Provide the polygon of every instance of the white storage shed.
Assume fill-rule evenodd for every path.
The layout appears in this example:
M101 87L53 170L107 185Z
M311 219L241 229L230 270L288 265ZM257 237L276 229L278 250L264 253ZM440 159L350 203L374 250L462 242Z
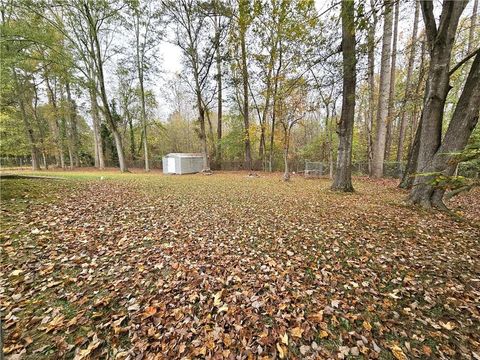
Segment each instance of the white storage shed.
M203 167L203 155L196 153L169 153L162 158L162 165L164 174L183 174L196 173L202 171Z

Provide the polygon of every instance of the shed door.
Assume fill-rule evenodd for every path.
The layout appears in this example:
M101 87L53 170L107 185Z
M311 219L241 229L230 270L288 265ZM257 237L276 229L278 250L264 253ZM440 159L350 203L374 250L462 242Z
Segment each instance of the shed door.
M175 159L174 157L170 157L168 158L167 159L167 169L168 173L174 173L176 172L175 167Z

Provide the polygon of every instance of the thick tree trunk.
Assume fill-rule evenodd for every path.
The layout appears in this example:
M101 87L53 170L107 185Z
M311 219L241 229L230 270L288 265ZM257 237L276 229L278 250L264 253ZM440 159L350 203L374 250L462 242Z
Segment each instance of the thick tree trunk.
M354 22L355 16L355 9L353 1L344 1L341 3L342 33L343 78L343 99L341 116L337 131L339 135L339 141L336 173L331 189L341 191L350 192L354 191L351 179L351 161L353 134L355 103L356 69L355 38L355 26Z
M423 168L423 171L427 174L440 173L445 176L452 176L456 168L457 162L453 160L455 153L462 151L465 147L472 132L477 124L480 110L480 56L476 55L461 95L442 143L436 152ZM434 175L422 175L415 178L415 185L410 194L409 201L414 204L419 204L427 208L434 207L441 209L445 209L442 199L445 191L441 189L435 189L431 182L434 178Z
M383 168L385 153L387 128L389 95L390 86L391 52L392 28L392 5L391 0L384 0L384 23L382 49L380 76L379 95L376 122L376 135L373 146L372 177L379 178L383 176Z
M449 79L449 68L454 41L459 19L462 12L466 5L467 1L448 2L444 3L438 31L437 29L433 12L433 3L425 0L421 2L423 15L426 26L426 33L430 51L430 64L429 73L426 86L425 100L421 118L421 123L419 127L420 137L416 173L422 173L439 147L441 142L442 123L445 103L448 92L450 90ZM414 182L414 187L419 177L417 176Z
M407 125L406 108L407 102L411 100L412 95L411 93L412 85L413 65L414 67L418 27L418 22L420 10L418 1L416 1L413 28L412 35L410 43L410 50L407 71L405 86L405 91L404 98L402 102L402 107L400 111L400 115L399 134L396 158L396 160L399 164L399 173L401 169L401 162L403 161L403 157L405 138L406 131Z
M395 3L395 10L393 32L393 40L391 58L390 85L388 102L387 121L387 127L386 140L385 153L384 158L389 161L392 142L392 130L394 122L396 116L395 107L395 90L396 68L397 45L398 31L399 9L400 0Z

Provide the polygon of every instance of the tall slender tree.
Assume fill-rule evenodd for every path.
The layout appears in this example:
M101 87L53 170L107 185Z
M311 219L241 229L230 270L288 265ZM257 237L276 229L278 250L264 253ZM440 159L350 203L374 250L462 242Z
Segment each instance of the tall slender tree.
M391 67L392 25L393 18L392 9L392 0L384 0L384 17L383 32L382 49L380 71L380 77L379 94L376 121L376 135L374 141L373 148L372 171L371 176L378 178L383 176L384 159L385 155L387 129L388 115L388 108L390 87Z

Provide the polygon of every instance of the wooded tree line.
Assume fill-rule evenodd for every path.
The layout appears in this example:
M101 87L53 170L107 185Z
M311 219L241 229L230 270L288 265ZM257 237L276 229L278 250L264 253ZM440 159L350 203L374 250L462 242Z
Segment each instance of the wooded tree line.
M284 179L289 179L291 161L315 160L327 163L334 189L352 191L352 162L365 162L371 177L384 177L386 164L394 163L397 175L403 175L401 186L413 189L410 198L413 203L441 207L445 187L439 190L433 184L440 174L446 178L454 174L465 147L478 149L479 132L476 128L480 105L478 0L459 1L371 0L367 2L346 1L316 4L314 0L180 0L176 1L130 0L75 0L15 1L1 0L1 158L28 157L33 168L92 166L102 168L115 164L124 172L130 164L141 164L146 171L167 152L202 152L205 170L224 167L230 162L241 162L244 169L284 170ZM165 80L160 58L166 42L176 45L181 51L183 71ZM168 109L168 115L163 120L158 108Z

